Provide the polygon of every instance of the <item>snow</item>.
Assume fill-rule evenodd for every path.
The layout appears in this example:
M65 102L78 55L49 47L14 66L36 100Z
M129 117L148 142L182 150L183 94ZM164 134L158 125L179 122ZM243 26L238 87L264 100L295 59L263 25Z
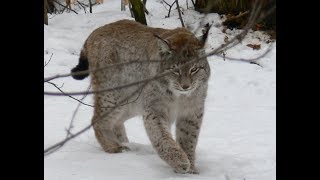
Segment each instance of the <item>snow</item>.
M72 140L59 150L44 158L44 180L55 180L66 179L70 180L141 179L155 179L178 180L182 179L247 180L276 180L276 43L273 43L271 52L258 61L263 67L252 64L236 61L224 60L216 55L209 58L212 73L209 83L209 87L204 118L196 153L196 164L200 171L200 175L182 174L176 174L165 162L160 159L153 149L144 129L141 117L132 118L125 123L129 140L130 151L117 154L108 154L103 151L96 140L92 129ZM83 43L89 34L96 28L105 24L122 19L131 19L129 10L120 12L120 0L107 0L103 4L94 6L92 14L86 13L80 10L78 15L72 12L55 15L49 15L49 26L44 26L44 62L47 62L53 53L50 63L45 67L44 78L53 75L67 73L78 63L78 57ZM78 102L68 97L44 96L44 148L48 147L64 138L75 108ZM226 56L240 58L253 58L263 54L271 43L264 42L269 37L261 32L250 32L242 43L226 51ZM153 27L175 28L181 26L177 11L173 7L170 18L165 18L168 12L161 0L147 1L147 8L151 14L147 16L147 23ZM213 23L206 46L207 52L223 43L226 35L231 40L240 30L228 30L224 34L219 15L212 13L207 16L205 22ZM89 84L89 77L80 82L68 77L51 81L59 85L65 91L78 91L85 90ZM82 105L76 116L72 132L75 132L90 124L93 108ZM191 28L197 27L203 16L196 12L186 8L185 0L180 2L184 12L183 17L186 25ZM44 90L49 91L58 91L52 85L45 83ZM255 50L245 45L250 44L261 44L261 50ZM87 96L84 102L92 104L92 96Z

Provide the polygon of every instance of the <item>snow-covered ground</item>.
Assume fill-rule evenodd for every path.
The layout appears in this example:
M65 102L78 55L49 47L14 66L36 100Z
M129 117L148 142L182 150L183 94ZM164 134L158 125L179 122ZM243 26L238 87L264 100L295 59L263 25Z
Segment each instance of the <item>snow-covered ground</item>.
M103 151L97 142L91 129L68 143L58 151L44 158L44 180L94 180L117 179L171 179L250 180L276 180L276 47L274 42L271 52L258 61L263 67L252 64L235 61L224 61L220 58L213 56L208 59L213 73L209 82L209 88L204 119L196 154L196 163L200 171L200 175L182 174L176 174L166 163L161 160L152 148L146 134L140 117L133 118L125 123L130 143L131 151L117 154L108 154ZM92 14L85 14L80 10L78 15L71 12L53 16L49 16L49 26L44 26L44 62L48 61L52 53L53 55L51 61L45 68L44 73L45 77L57 74L68 73L78 62L78 57L83 43L89 34L96 28L105 24L122 19L131 19L129 11L120 12L120 0L107 0L104 4L95 6ZM68 126L78 102L68 97L44 96L44 142L45 148L63 139L66 134L65 130ZM242 43L226 51L226 56L241 58L253 58L263 53L270 46L264 40L269 37L261 32L250 32ZM177 11L173 9L170 18L164 18L167 14L167 10L159 0L147 1L147 8L151 14L147 16L148 26L157 27L175 28L181 26ZM220 16L216 14L209 14L206 20L213 23L207 44L208 51L224 42L225 36L232 38L239 30L228 30L223 34ZM89 83L89 77L80 82L68 77L51 81L62 86L63 91L78 91L85 90ZM72 132L76 132L90 123L93 109L87 106L81 106L75 120ZM196 27L200 21L202 16L193 10L186 10L185 0L180 3L184 11L183 17L186 24L191 27ZM45 84L45 91L58 91L51 84ZM246 44L261 44L261 50L254 50ZM92 96L88 96L84 101L92 104Z

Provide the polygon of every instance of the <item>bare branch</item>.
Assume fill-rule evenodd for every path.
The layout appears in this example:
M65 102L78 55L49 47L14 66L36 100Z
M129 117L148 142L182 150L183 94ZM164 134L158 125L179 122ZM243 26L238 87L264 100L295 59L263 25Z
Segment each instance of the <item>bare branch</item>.
M74 120L79 108L80 107L82 103L81 103L84 98L87 97L88 94L84 94L82 98L80 100L74 112L73 113L69 126L69 128L67 130L67 134L66 138L71 136L74 134L71 134L71 131L74 126L73 125ZM89 91L91 87L90 85L89 85L86 91Z
M195 8L195 4L193 0L191 0L192 3Z
M50 62L53 55L53 53L52 53L47 63L46 61L44 67L46 67Z
M79 102L81 104L91 107L95 107L94 105L85 103L82 101L82 97L81 99L78 99L66 93L62 90L61 91L61 87L59 87L54 83L47 81L49 82L45 82L50 84L57 88L60 92L66 96L70 97L70 98L75 100ZM139 98L142 91L141 91L135 100L134 100L130 102L124 103L126 104L122 104L119 106L123 106L134 102ZM113 106L108 107L104 106L99 106L99 108L113 108ZM106 101L108 102L115 105L115 103L110 101ZM89 95L87 94L89 93L84 93L85 96ZM90 91L89 90L89 89L85 91L86 92Z
M164 0L162 0L166 5L171 6L173 5L171 5ZM173 4L175 3L174 1Z
M176 3L179 16L179 18L181 22L182 27L185 27L181 14L180 6L179 5L178 0L175 0L175 4Z
M167 14L166 18L170 17L171 10L172 6L175 4L175 0L171 5L164 0L163 1L164 3L169 6L168 15Z
M264 53L254 58L246 59L242 58L238 58L228 57L224 55L226 54L221 55L217 54L215 56L221 57L225 60L226 59L236 61L247 62L245 63L255 64L261 67L263 67L263 66L256 62L258 60L266 55L271 51L273 46L271 45L273 44L271 44Z
M86 7L88 7L89 6L79 1L77 1L78 5L80 5L84 10L85 14L87 11L86 11ZM87 6L85 7L85 6Z
M76 100L77 101L81 104L91 107L95 107L93 105L87 104L78 99L73 97L74 96L69 95L63 91L62 91L60 87L59 87L55 84L51 82L47 81L46 83L48 83L52 85L58 89L61 93L71 98L72 99ZM86 95L88 94L83 94Z
M90 6L86 4L79 1L76 1L83 6L88 7Z
M66 143L72 139L76 137L90 129L94 124L95 123L91 123L84 128L77 132L73 134L68 134L70 135L63 140L49 147L44 150L44 156L46 156L58 150L59 149ZM117 108L121 106L123 106L121 105L130 99L130 98L140 91L140 94L142 90L146 85L148 83L146 83L142 85L135 91L128 96L123 99L119 104L119 105L114 106L109 112L103 115L103 116L107 115L111 113ZM97 123L98 121L94 122Z
M65 77L68 77L74 74L75 75L79 75L88 73L93 72L95 72L103 70L110 68L114 68L119 66L123 66L132 64L147 63L160 63L164 61L158 60L137 60L135 61L125 62L121 63L117 63L103 67L90 70L81 71L73 73L60 74L45 78L44 77L44 82L50 81L54 79Z
M53 1L66 9L67 9L74 12L74 13L79 14L77 12L66 6L65 6L56 0L53 0Z
M76 115L81 104L81 102L87 95L88 94L84 94L82 98L80 100L76 108L73 113L68 129L66 129L67 133L66 137L64 138L67 138L71 136L75 136L71 133L72 128L74 127L73 125L74 119ZM50 151L44 152L46 153L45 156L50 154L56 151L62 147L64 145L62 144L60 145L59 145L54 148ZM87 92L90 88L90 84L87 89ZM55 87L56 87L56 85L52 83ZM47 82L50 83L52 82Z
M91 0L89 0L89 9L90 7L89 12L92 13L92 4Z

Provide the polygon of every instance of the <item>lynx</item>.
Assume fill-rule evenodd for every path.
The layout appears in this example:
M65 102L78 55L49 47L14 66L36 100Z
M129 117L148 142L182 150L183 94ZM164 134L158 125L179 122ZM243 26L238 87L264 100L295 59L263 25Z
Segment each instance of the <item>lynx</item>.
M139 115L143 117L144 126L153 147L161 158L178 173L198 173L195 164L195 151L204 112L204 107L210 73L210 69L207 59L203 57L205 43L209 28L202 37L197 37L185 28L168 29L152 28L130 20L122 20L102 26L93 31L86 40L81 51L78 65L71 70L73 78L80 80L90 75L75 73L87 69L92 70L113 64L140 60L145 61L160 60L160 63L139 63L127 65L96 71L90 71L91 82L93 90L97 91L153 77L166 71L168 75L149 82L141 89L141 84L122 89L94 94L94 114L92 120L95 135L103 150L109 153L117 153L129 149L123 144L128 142L124 124L126 120ZM121 103L131 93L138 90L139 87L141 90L130 98L127 102L112 111L108 108ZM175 141L170 130L174 121L176 126L176 136ZM198 59L202 57L201 61L188 62ZM179 70L177 66L182 66Z

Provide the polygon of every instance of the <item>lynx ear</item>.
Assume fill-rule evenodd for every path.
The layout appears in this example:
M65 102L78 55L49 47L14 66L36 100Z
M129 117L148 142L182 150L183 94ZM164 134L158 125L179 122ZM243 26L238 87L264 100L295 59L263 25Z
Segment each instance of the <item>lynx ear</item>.
M158 42L159 51L161 54L162 55L167 55L172 53L169 42L166 40L155 34L153 35L157 38Z
M208 23L203 27L202 31L203 35L199 37L196 38L200 41L200 42L203 48L204 44L205 45L208 35L210 29L212 25L213 24L209 25L209 23Z

